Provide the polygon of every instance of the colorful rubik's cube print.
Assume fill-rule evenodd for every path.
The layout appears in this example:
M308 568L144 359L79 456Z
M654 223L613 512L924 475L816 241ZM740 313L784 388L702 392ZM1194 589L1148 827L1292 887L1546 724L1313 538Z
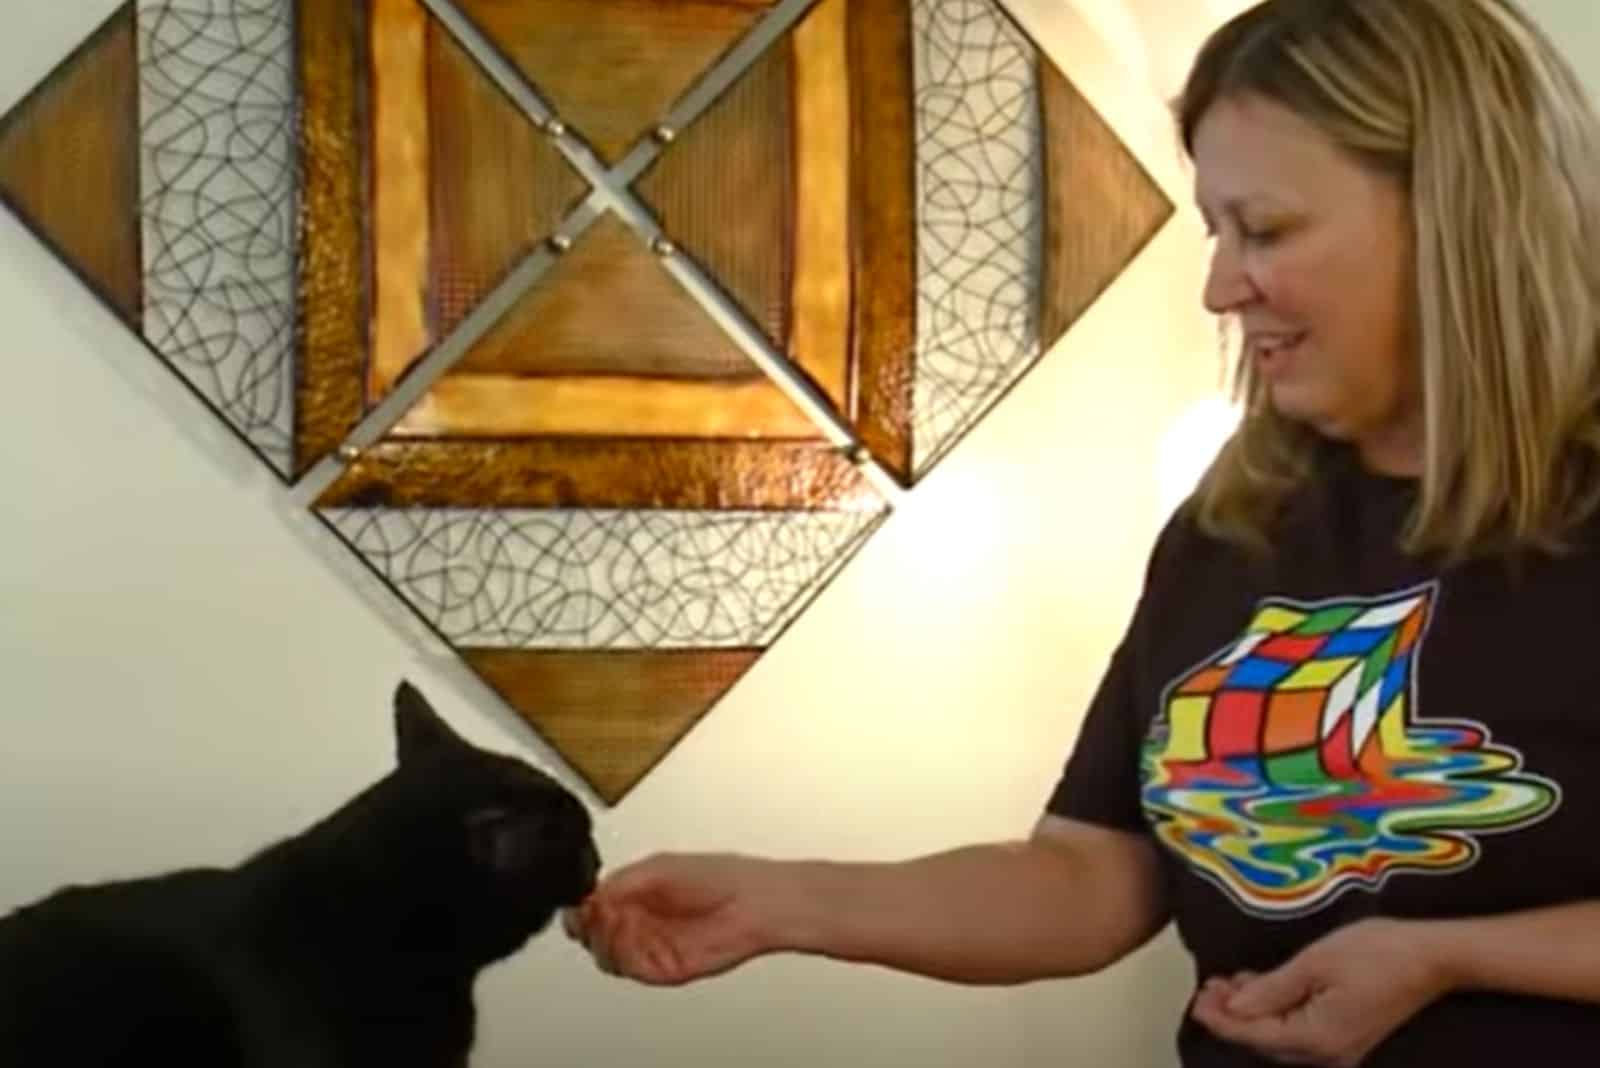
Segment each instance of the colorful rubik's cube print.
M1379 605L1343 604L1305 609L1271 604L1258 612L1242 640L1177 686L1169 703L1172 735L1169 759L1198 761L1246 758L1260 760L1267 780L1284 784L1316 782L1328 778L1383 777L1394 758L1404 758L1407 685L1427 612L1428 596L1419 594Z
M1458 871L1474 862L1480 850L1474 832L1509 830L1545 819L1561 800L1556 783L1522 771L1522 756L1510 747L1492 744L1488 728L1459 716L1426 721L1415 707L1414 678L1438 588L1433 584L1383 597L1302 605L1276 598L1261 603L1239 638L1169 686L1145 741L1142 764L1144 809L1162 842L1249 912L1280 917L1313 911L1352 887L1376 888L1396 872Z

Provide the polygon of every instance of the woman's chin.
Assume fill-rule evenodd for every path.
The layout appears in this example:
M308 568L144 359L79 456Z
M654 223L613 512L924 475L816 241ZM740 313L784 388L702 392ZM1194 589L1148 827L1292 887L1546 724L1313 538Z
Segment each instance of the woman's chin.
M1293 382L1273 383L1270 390L1270 398L1274 411L1283 418L1306 426L1321 435L1336 440L1346 440L1348 436L1342 433L1342 423L1312 391L1297 387Z

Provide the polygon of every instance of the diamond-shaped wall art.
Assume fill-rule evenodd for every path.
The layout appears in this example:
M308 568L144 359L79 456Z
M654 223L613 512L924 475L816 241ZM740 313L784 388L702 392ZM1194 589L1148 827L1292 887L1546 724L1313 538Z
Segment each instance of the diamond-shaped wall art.
M131 0L0 122L0 198L288 485L314 482L315 510L335 536L610 803L617 803L725 693L853 555L888 514L879 474L910 490L1050 348L1168 218L1173 208L1093 109L992 0L213 0Z

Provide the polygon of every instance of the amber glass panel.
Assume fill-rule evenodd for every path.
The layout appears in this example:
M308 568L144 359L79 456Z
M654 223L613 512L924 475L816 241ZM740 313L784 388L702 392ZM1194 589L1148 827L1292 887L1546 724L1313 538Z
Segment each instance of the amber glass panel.
M374 406L435 339L426 304L426 280L430 254L430 132L428 46L430 16L418 0L370 0L370 28L372 144L371 214L374 247L373 266L372 357L368 371L367 400Z
M366 53L361 5L300 0L297 20L302 96L302 145L300 304L303 338L297 400L296 467L300 474L336 447L361 418L368 345L364 168L363 147L367 144L364 81Z
M458 0L460 7L521 70L570 127L608 161L617 160L630 145L648 133L719 56L735 43L771 3L761 0Z
M631 437L715 439L805 439L819 436L814 426L775 384L766 379L716 380L670 380L642 377L604 376L448 376L420 400L397 430L397 436L506 437Z
M911 6L903 0L852 0L849 11L850 87L853 116L852 169L855 276L854 358L858 376L859 432L876 459L905 484L911 482L911 402L916 339L916 229Z
M1100 116L1051 63L1040 62L1046 142L1046 209L1045 258L1041 288L1041 342L1047 350L1124 269L1171 215L1174 207Z
M137 80L133 5L120 10L6 118L0 130L0 195L123 317L137 326L141 310Z
M373 355L367 387L369 404L376 404L433 344L445 338L508 273L551 234L588 188L551 142L417 0L374 0L371 42L374 93L373 184L375 303L373 314Z
M613 215L607 213L584 234L517 307L483 338L457 369L462 374L626 375L699 379L760 378L761 372L670 275L643 241Z
M483 437L584 436L723 438L816 438L819 432L665 269L661 262L625 224L608 214L595 223L551 270L395 428L401 436Z
M558 508L757 509L879 511L883 503L855 467L833 449L821 444L669 441L546 441L515 443L426 442L382 444L366 452L317 502L317 507Z
M587 191L587 186L567 164L548 136L540 132L438 23L430 25L428 59L432 174L434 319L439 337L453 329L504 276L550 234Z
M761 650L579 652L463 649L462 657L578 771L608 805L619 802L733 685L759 656Z
M850 200L851 144L847 0L823 0L793 31L794 73L795 178L792 289L792 314L789 326L789 355L826 394L837 411L849 421L855 418L850 382L851 276L851 215Z
M723 96L671 144L637 186L674 242L697 260L778 347L786 345L789 312L787 276L791 259L794 167L791 114L791 49L787 39L771 47Z

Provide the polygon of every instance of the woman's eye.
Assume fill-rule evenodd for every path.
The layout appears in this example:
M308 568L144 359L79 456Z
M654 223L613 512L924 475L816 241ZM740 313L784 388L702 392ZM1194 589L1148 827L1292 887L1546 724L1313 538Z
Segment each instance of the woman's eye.
M1271 244L1280 236L1282 231L1276 228L1248 229L1241 230L1241 236L1246 243L1259 246Z

